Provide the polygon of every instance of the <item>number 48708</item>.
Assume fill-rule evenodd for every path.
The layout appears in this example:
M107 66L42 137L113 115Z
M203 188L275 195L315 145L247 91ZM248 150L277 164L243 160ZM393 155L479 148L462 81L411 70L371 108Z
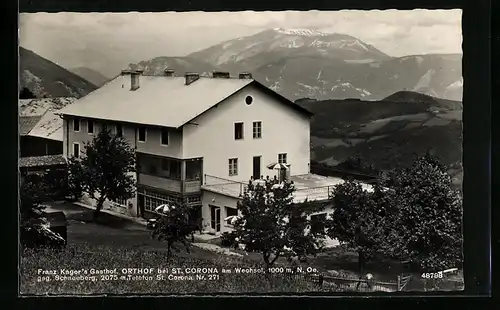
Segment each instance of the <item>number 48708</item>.
M441 272L431 273L422 273L421 277L427 279L432 279L443 278L443 272L439 271Z

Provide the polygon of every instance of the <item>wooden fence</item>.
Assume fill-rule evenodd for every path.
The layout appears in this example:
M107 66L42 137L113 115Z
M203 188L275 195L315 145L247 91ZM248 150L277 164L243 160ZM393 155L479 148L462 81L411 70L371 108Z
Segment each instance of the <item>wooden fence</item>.
M295 274L290 276L299 281L307 281L312 282L327 290L346 292L360 292L364 293L371 292L387 292L410 291L424 292L433 291L454 291L463 289L463 281L455 279L423 279L415 275L399 275L395 281L377 281L373 279L369 280L365 278L360 278L351 276L337 275L336 276L320 273L314 273L310 274Z

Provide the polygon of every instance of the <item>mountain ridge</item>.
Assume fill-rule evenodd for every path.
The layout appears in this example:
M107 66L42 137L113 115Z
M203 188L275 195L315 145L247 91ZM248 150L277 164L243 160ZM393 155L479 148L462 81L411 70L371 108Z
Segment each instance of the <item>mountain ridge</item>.
M307 97L323 100L351 97L366 100L380 100L398 91L406 90L415 91L442 98L454 100L462 100L463 80L461 73L462 54L443 54L411 55L399 57L392 57L378 50L374 47L350 35L334 33L323 33L308 29L286 29L276 28L262 31L253 35L225 41L185 56L177 57L162 56L137 63L146 69L144 72L158 74L168 67L178 72L197 71L207 74L214 70L229 71L233 76L243 71L250 71L257 80L291 100Z
M41 56L30 50L24 48L20 46L19 51L20 81L19 90L26 88L39 98L44 97L73 97L78 98L83 96L96 89L97 86L57 64Z
M80 67L70 68L69 71L79 76L95 85L100 87L110 80L110 78L105 76L100 72L96 70L86 67L81 67L83 66Z

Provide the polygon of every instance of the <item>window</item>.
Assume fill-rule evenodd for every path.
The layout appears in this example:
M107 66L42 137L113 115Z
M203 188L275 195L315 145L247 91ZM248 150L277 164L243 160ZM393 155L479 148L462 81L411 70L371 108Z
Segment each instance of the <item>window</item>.
M161 144L165 146L167 146L169 143L169 133L168 129L164 128L162 128L161 133Z
M181 179L181 162L177 160L170 160L170 166L169 168L170 178L175 179Z
M165 158L161 159L161 169L164 173L162 175L168 178L177 180L181 179L181 161L173 159L172 159Z
M233 216L237 216L238 214L238 212L236 208L228 207L226 207L226 217Z
M73 128L75 132L81 131L80 130L80 119L78 118L74 118L73 121Z
M282 154L278 154L278 163L283 164L287 164L287 153L280 153Z
M122 198L117 198L119 199L111 200L116 204L117 204L121 206L126 206L127 204L127 200Z
M94 122L91 120L87 120L87 130L89 134L93 134L94 130Z
M186 180L199 180L201 179L202 169L202 160L188 160L190 161L186 161L185 166L186 164Z
M255 121L257 122L253 122L253 138L261 138L262 136L262 122L260 121Z
M231 158L233 159L229 159L229 176L234 176L238 175L238 159L236 158Z
M235 140L238 140L243 139L243 131L244 123L240 122L241 123L235 123L234 126L234 134Z
M144 193L140 193L139 195L143 195L144 197L144 204L145 210L150 211L154 211L154 209L160 205L165 204L176 203L180 203L181 199L174 197L158 193L145 190Z
M116 127L116 134L118 137L122 137L123 135L123 129L121 124L118 124L114 127Z
M252 96L247 96L245 99L246 104L248 105L252 104L253 100Z
M79 158L80 152L80 147L79 143L74 143L73 146L73 155L75 158Z
M141 142L146 142L146 128L144 127L139 127L138 132L138 141Z

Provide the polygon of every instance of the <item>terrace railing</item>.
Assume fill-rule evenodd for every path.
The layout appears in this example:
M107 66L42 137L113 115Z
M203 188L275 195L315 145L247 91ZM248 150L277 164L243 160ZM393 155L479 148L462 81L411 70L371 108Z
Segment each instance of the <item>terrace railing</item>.
M204 179L203 186L207 188L211 188L231 195L238 196L243 195L248 188L248 183L245 183L238 181L231 180L214 176L205 174ZM311 201L312 200L326 200L330 198L334 186L322 186L320 187L316 187L304 188L296 189L294 196L295 195L296 200L305 200L306 198Z
M238 196L243 194L248 188L248 184L241 182L227 179L205 174L203 182L203 186L207 188L211 188L226 192L230 194Z

